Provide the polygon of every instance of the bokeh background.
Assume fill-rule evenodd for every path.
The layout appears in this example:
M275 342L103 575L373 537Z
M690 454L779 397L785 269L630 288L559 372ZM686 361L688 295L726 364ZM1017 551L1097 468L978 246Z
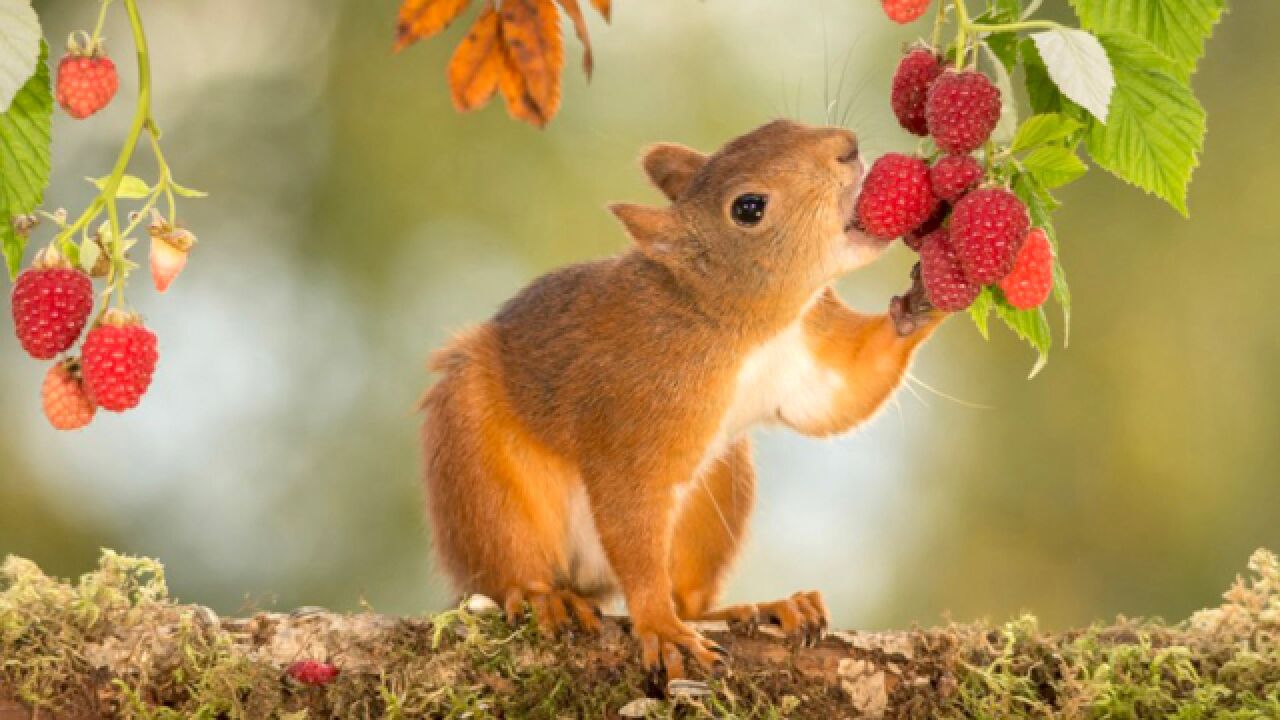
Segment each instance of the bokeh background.
M27 359L9 332L0 333L0 554L21 553L59 576L86 572L102 546L161 558L177 595L224 611L312 604L413 613L446 607L451 595L431 566L421 511L415 401L429 381L423 358L452 332L486 317L525 282L558 265L620 251L625 239L603 206L612 200L657 201L634 162L643 144L670 139L708 150L776 115L823 123L834 100L871 155L911 146L890 115L886 94L899 47L924 28L892 26L873 0L618 0L612 27L592 18L597 73L589 85L577 70L578 45L569 39L564 111L545 132L512 122L500 106L460 117L450 107L442 69L466 24L398 56L392 54L393 0L224 0L143 3L157 67L156 111L179 182L210 191L210 200L186 203L185 220L202 238L190 268L164 299L138 281L131 296L161 339L162 359L153 389L140 409L122 416L102 414L86 432L58 435L41 418L37 391L46 366ZM730 599L771 598L812 586L826 590L839 626L882 627L1035 611L1052 628L1125 613L1179 618L1214 601L1256 546L1280 547L1280 315L1273 310L1280 269L1276 212L1280 177L1279 3L1240 1L1219 28L1194 84L1208 111L1210 133L1191 191L1191 220L1098 171L1066 190L1058 227L1076 301L1071 342L1030 382L1031 351L1001 330L986 344L963 317L953 320L920 355L912 387L858 434L825 443L774 430L758 436L761 491L752 534L729 592ZM122 16L107 27L125 78L120 101L92 123L55 122L55 179L48 206L84 207L91 190L80 178L105 173L128 121L133 67ZM903 286L911 255L901 247L841 285L851 303L874 310ZM92 23L95 4L82 0L36 0L51 39Z

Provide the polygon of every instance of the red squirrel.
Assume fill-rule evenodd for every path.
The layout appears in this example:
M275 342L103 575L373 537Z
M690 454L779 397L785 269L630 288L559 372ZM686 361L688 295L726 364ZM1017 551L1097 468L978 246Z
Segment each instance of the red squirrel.
M496 597L513 623L528 604L539 627L555 633L574 623L588 631L599 630L599 603L622 593L646 668L684 677L686 654L711 670L720 669L724 651L689 625L688 620L770 621L802 640L819 638L829 618L818 592L803 592L775 602L718 608L717 599L752 509L755 479L748 430L759 423L784 424L813 437L845 432L873 416L900 383L914 352L944 317L928 305L916 272L911 291L892 300L889 313L866 315L846 307L829 283L878 257L888 243L859 232L853 211L863 172L856 137L849 130L777 120L733 140L711 156L676 144L658 144L645 151L642 163L648 177L670 203L662 208L619 203L609 207L634 243L620 256L561 268L536 280L506 303L490 321L462 333L431 356L429 368L442 376L424 395L425 484L435 551L459 590Z

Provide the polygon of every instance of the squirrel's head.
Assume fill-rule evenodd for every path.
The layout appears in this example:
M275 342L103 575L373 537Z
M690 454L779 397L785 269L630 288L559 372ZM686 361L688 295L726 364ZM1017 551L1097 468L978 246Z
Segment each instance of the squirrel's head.
M854 209L863 174L855 134L842 128L814 127L779 119L735 139L710 156L676 144L658 144L645 151L642 164L650 180L671 202L666 208L619 204L611 206L642 253L672 270L680 279L728 293L743 292L761 300L808 296L834 278L875 259L887 244L854 230Z

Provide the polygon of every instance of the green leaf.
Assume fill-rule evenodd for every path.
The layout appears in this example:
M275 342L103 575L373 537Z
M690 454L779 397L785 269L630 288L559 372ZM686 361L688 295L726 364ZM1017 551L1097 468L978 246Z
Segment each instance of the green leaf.
M1182 80L1188 80L1204 52L1205 43L1225 9L1226 0L1070 0L1085 28L1102 33L1116 31L1130 33L1146 39L1161 53L1171 59L1176 69L1175 76Z
M1097 164L1122 179L1162 198L1184 216L1188 214L1186 203L1187 188L1204 142L1206 113L1187 84L1175 76L1173 64L1145 41L1133 35L1113 33L1101 37L1116 72L1117 85L1112 102L1108 124L1091 123L1085 139L1089 153Z
M986 35L983 40L1008 73L1012 73L1017 64L1018 56L1018 35L1012 32L1002 32ZM980 24L1004 24L1013 22L1019 19L1023 11L1021 0L993 0L987 10L973 18L973 22Z
M14 231L11 220L13 216L33 212L40 204L49 181L52 107L53 103L47 61L47 47L42 44L41 53L36 70L15 96L8 110L0 114L0 241L11 278L16 278L25 250L26 240Z
M982 48L992 60L992 64L995 77L995 84L1000 93L1001 101L1000 115L991 136L996 143L1002 145L1008 144L1012 140L1018 126L1018 115L1016 101L1011 79L1008 71L989 45L983 43Z
M1035 33L1031 37L1046 67L1049 76L1065 96L1086 109L1103 122L1107 122L1111 98L1116 82L1110 60L1099 39L1089 32L1072 28L1059 28L1052 30Z
M1033 41L1028 38L1021 42L1020 48L1024 72L1024 81L1032 111L1036 113L1054 113L1062 111L1068 102L1049 76L1047 69Z
M208 193L190 188L185 187L175 182L170 181L170 186L174 193L180 196L188 198L204 198L208 197Z
M984 287L969 308L969 314L976 328L984 340L989 340L989 315L994 306L994 302L990 287Z
M1035 149L1022 160L1023 165L1046 189L1065 185L1078 179L1086 173L1087 167L1073 151L1067 148L1056 146L1048 146Z
M123 175L115 193L116 198L129 199L139 199L149 197L152 191L151 187L144 181L137 177L130 175ZM105 189L110 177L85 178L100 190Z
M1045 144L1065 139L1083 127L1081 123L1061 113L1043 113L1031 117L1022 123L1015 136L1010 150L1017 152Z
M0 112L7 111L15 96L36 71L41 55L42 33L38 17L29 0L0 0Z
M1040 372L1047 363L1049 351L1052 343L1050 327L1042 307L1031 310L1020 310L1010 305L998 288L990 288L995 298L995 307L997 315L1013 332L1037 350L1038 358L1028 377L1033 377Z

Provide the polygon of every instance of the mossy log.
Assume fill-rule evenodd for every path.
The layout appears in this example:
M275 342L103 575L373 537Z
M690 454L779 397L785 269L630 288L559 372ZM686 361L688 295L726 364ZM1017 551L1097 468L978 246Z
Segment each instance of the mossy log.
M801 647L768 626L749 633L712 623L702 627L732 654L730 675L661 685L641 669L625 618L609 618L599 636L543 638L532 625L509 626L482 597L434 617L399 618L370 613L338 614L315 608L222 619L206 607L174 602L169 597L159 563L105 552L99 569L72 583L47 578L30 561L10 557L0 569L0 720L116 718L485 718L728 717L757 718L1088 718L1280 718L1280 562L1261 550L1250 561L1251 577L1239 579L1221 605L1174 625L1126 620L1065 633L1042 632L1030 616L998 626L975 624L894 632L833 632L812 647ZM290 665L311 659L339 670L328 682L311 682Z

